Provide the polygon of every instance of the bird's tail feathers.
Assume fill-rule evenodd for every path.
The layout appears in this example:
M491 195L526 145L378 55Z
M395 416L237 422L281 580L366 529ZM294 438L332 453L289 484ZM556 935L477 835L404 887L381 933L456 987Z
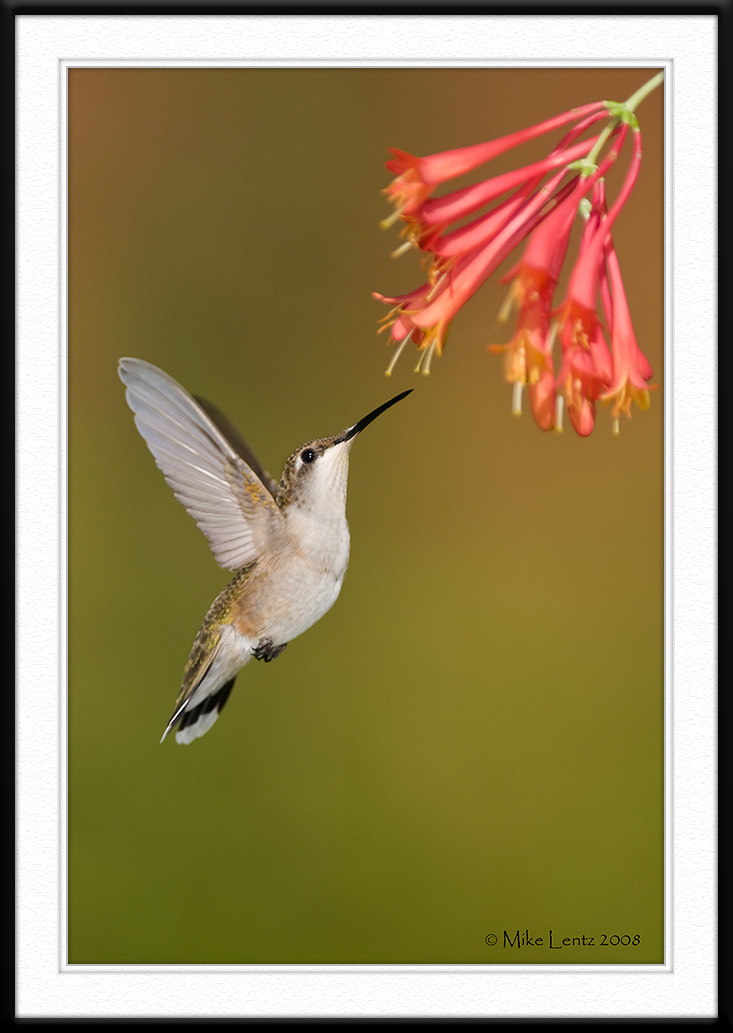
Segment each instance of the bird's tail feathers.
M178 724L175 736L176 742L180 744L188 744L202 736L210 729L217 719L220 712L229 697L236 678L232 678L200 703L192 707L190 706L191 696L173 715L160 741L163 742L173 728Z

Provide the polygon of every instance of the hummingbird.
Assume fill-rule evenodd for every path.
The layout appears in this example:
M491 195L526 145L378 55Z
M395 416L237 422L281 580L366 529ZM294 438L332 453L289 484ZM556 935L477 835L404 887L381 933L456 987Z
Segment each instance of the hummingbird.
M160 742L177 726L175 741L185 745L204 735L213 725L231 693L238 672L251 659L273 661L291 641L316 623L336 602L348 566L350 542L346 506L349 454L356 437L379 415L410 393L408 389L381 405L341 433L307 442L289 456L279 483L266 472L232 424L211 403L190 394L168 374L148 362L134 358L120 358L118 370L135 423L171 489L206 536L217 564L234 575L210 606L193 643L173 711Z

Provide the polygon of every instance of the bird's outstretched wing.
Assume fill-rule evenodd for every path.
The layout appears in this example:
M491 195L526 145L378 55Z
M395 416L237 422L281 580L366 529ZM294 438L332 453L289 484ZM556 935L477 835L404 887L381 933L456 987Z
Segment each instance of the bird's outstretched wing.
M216 561L224 569L237 570L256 561L267 547L283 532L284 518L274 499L270 482L266 486L195 399L167 374L151 364L135 358L122 358L119 362L119 375L126 388L126 400L135 415L135 423L174 493L206 536Z
M275 499L280 485L259 462L251 449L238 430L233 424L214 404L198 395L193 395L194 399L204 410L238 455L247 463Z

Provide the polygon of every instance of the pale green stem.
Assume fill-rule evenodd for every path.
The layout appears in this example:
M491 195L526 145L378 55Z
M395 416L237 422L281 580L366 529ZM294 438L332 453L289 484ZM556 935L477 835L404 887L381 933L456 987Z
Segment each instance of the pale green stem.
M664 78L663 70L651 79L641 87L624 103L624 107L632 114L644 98L663 82ZM611 120L600 135L595 145L585 160L590 163L594 163L609 137L619 122L619 117Z
M625 102L625 106L632 112L636 109L643 99L664 81L664 71L661 71L638 90Z
M612 118L600 135L594 147L584 160L588 163L595 165L597 158L609 137L618 124L619 118Z

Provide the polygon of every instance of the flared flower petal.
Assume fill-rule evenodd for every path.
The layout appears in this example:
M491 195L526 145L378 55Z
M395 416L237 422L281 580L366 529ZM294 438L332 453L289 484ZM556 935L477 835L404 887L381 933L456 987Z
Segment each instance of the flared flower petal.
M607 264L612 298L613 318L612 345L613 351L611 384L601 397L604 402L613 403L614 432L618 433L618 417L622 412L630 419L632 401L642 410L648 409L650 405L650 387L648 383L653 374L650 364L639 347L634 333L618 260L615 250L610 248L607 255Z
M551 301L554 283L547 271L522 267L516 279L519 310L516 333L510 342L504 345L492 344L488 346L490 352L504 353L504 379L514 385L513 410L518 416L521 412L521 392L525 385L529 387L530 406L536 423L543 430L550 430L554 424L556 395L552 353L553 337L551 330Z
M593 430L596 412L596 401L601 397L611 378L611 358L600 324L596 324L593 338L586 349L576 344L564 350L562 364L557 380L557 388L563 392L568 415L575 430L582 436L587 436Z

